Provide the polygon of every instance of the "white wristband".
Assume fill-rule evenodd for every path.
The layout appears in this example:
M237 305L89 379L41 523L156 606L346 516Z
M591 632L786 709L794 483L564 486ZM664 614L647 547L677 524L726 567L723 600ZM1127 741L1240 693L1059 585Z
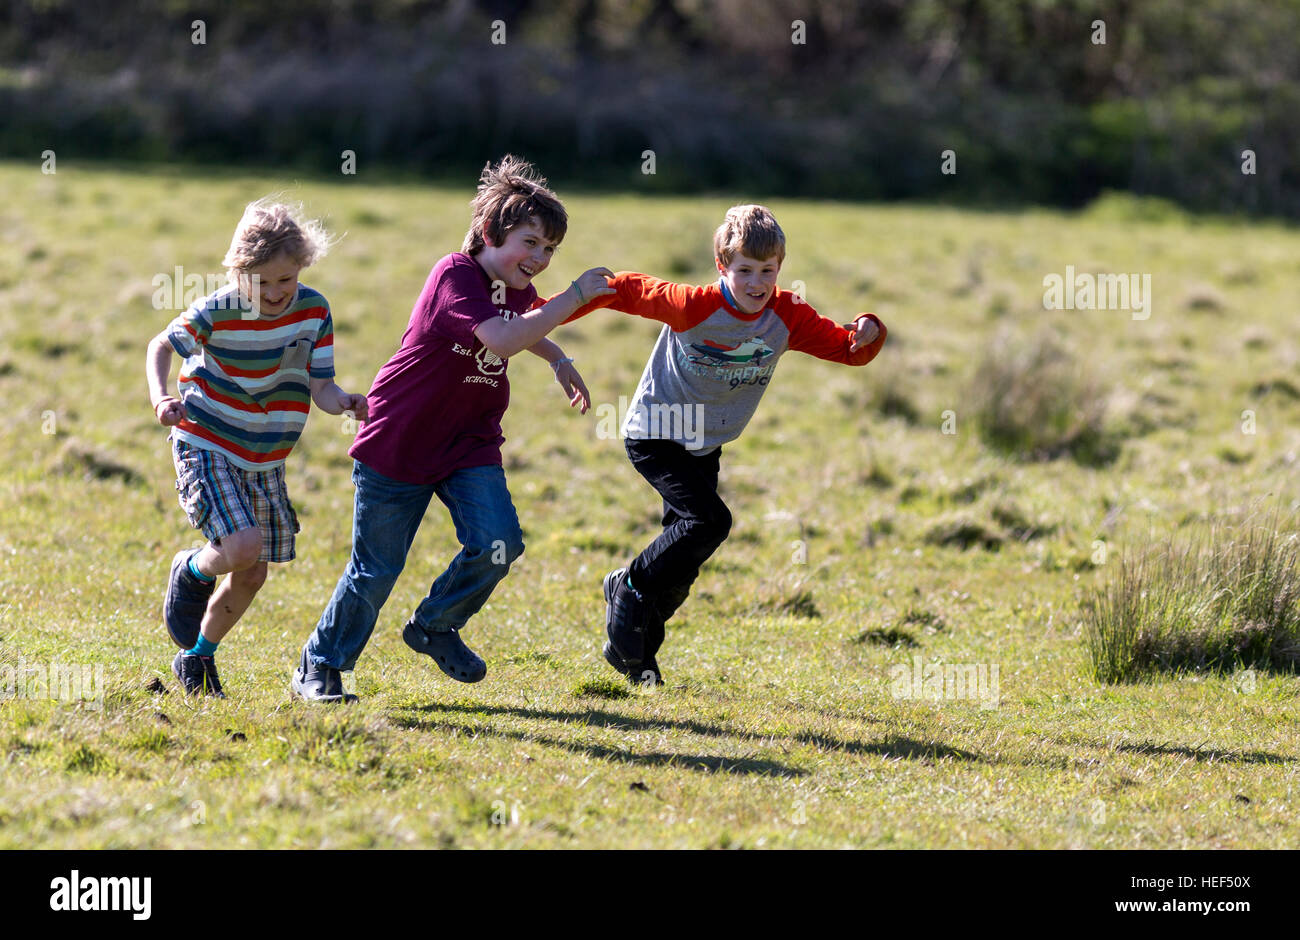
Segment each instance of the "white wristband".
M551 363L552 368L557 372L560 365L574 362L574 359L570 357L563 357Z

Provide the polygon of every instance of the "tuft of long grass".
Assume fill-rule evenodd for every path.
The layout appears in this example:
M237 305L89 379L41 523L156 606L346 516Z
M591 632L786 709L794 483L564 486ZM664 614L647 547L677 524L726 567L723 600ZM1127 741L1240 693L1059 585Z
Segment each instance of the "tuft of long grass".
M1293 673L1300 664L1300 535L1292 525L1279 529L1277 515L1270 520L1249 519L1237 529L1222 525L1183 541L1173 537L1133 558L1120 558L1106 581L1084 598L1082 606L1093 674L1100 682L1113 683L1132 681L1155 673L1193 670L1225 673L1248 667Z
M1112 460L1118 451L1103 431L1108 402L1098 382L1060 340L1044 329L1030 338L1001 334L990 343L977 369L970 394L977 426L984 441L996 450L1018 458L1035 460L1052 459L1067 455L1085 464L1103 464Z

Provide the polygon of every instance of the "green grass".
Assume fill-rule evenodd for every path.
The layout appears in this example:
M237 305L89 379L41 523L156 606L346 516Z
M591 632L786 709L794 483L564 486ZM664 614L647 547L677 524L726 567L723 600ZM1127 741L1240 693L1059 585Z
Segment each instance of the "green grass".
M228 701L190 701L178 694L158 610L170 555L198 539L177 507L165 435L150 415L142 374L145 344L172 316L151 306L156 273L216 271L244 203L273 190L304 201L344 239L304 280L332 301L341 385L363 390L396 345L431 263L461 244L471 190L372 185L360 178L329 185L228 173L94 171L61 159L56 177L26 165L0 165L0 397L6 408L0 441L0 670L76 663L103 666L104 701L80 705L28 696L0 702L0 847L419 847L1286 847L1300 839L1292 792L1300 753L1298 682L1291 673L1187 673L1110 686L1093 678L1080 601L1122 557L1189 527L1239 518L1265 500L1294 515L1299 498L1300 408L1294 389L1300 235L1285 228L1041 213L1006 214L774 201L790 245L781 284L803 280L810 303L843 323L859 310L875 310L891 329L882 357L862 371L788 356L745 437L725 449L720 487L736 518L731 538L704 570L659 656L668 685L656 690L622 685L601 658L602 574L629 559L655 532L659 502L595 419L570 412L546 365L523 354L512 364L512 406L505 419L507 473L529 547L465 635L490 664L484 683L457 686L400 642L400 626L456 549L450 523L434 507L350 685L363 702L346 710L313 709L290 698L288 676L348 557L352 492L342 419L315 412L286 472L303 527L296 562L278 567L219 655ZM971 398L983 352L1006 327L1029 336L1045 328L1088 369L1106 403L1102 432L1119 450L1103 467L1070 458L1023 460L983 442ZM734 196L711 198L570 197L571 232L538 289L555 292L593 264L710 281L709 236ZM603 311L555 333L602 405L631 394L658 327ZM1152 316L1042 309L1042 278L1070 264L1082 270L1151 273ZM999 667L999 703L894 697L890 669L921 663Z
M1117 447L1104 442L1106 396L1072 353L1045 328L1031 339L1000 333L992 338L971 384L971 397L981 435L993 447L1017 458L1046 459L1068 455L1084 463L1102 466L1115 458Z
M1293 516L1275 513L1267 517L1248 517L1236 525L1218 526L1196 533L1190 543L1172 538L1134 558L1123 558L1110 569L1110 579L1085 600L1084 609L1089 652L1097 678L1106 682L1131 681L1149 673L1188 670L1234 671L1261 668L1294 674L1300 663L1300 540Z

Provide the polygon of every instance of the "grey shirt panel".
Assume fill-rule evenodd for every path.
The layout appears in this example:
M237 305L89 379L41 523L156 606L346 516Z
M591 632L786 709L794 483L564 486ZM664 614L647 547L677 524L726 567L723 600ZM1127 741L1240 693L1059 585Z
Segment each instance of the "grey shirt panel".
M738 437L750 421L770 381L780 356L788 350L789 328L771 307L752 320L740 319L723 306L691 329L677 333L665 324L652 351L623 424L622 433L626 438L673 440L701 456Z

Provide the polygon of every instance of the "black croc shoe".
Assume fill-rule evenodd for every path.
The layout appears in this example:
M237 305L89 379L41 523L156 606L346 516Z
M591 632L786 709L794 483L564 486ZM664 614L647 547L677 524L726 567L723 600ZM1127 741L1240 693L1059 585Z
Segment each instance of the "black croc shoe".
M305 701L325 703L354 703L358 701L357 696L344 691L340 670L324 664L313 667L309 664L305 648L300 663L294 672L291 685L293 693Z
M216 582L204 582L189 571L188 561L194 550L183 550L175 555L171 566L168 586L164 602L163 615L164 624L171 638L183 650L189 650L197 643L203 619Z
M172 671L180 682L186 694L205 694L222 699L226 698L222 689L215 665L215 659L211 656L190 655L182 651L176 654L172 664Z
M486 663L464 643L456 630L432 632L426 630L413 620L405 625L402 635L404 642L414 651L431 656L446 675L460 682L473 683L482 680L486 674Z

